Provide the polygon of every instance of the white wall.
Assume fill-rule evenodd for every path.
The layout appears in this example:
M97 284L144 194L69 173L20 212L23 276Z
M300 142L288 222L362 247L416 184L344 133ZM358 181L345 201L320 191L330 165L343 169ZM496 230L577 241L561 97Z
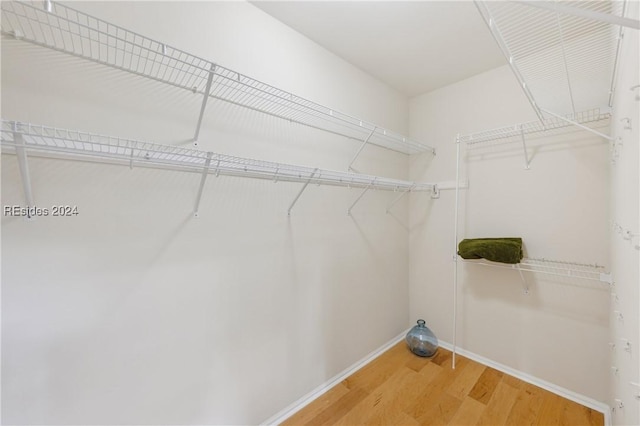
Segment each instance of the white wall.
M459 240L466 238L518 236L524 239L526 256L608 265L608 225L609 155L607 142L589 134L573 131L567 134L527 140L532 169L525 171L522 145L518 143L468 150L461 146L462 178L469 178L469 189L461 191ZM464 349L599 401L607 400L608 352L609 293L606 285L540 275L524 274L531 290L526 296L518 272L459 263L457 344ZM410 105L410 135L435 144L439 154L429 167L425 168L426 159L420 156L412 157L411 179L450 180L455 178L456 133L465 134L532 120L536 118L509 68L505 66L412 99ZM452 342L454 191L443 191L440 199L435 201L419 195L411 196L410 277L410 317L423 317L439 338Z
M224 177L208 179L197 220L191 214L200 176L193 174L30 157L33 192L38 206L78 205L77 218L2 218L2 422L9 424L253 424L262 421L398 334L408 325L408 203L398 205L386 216L386 206L396 194L372 190L347 217L346 210L360 190L309 186L288 218L285 212L301 185ZM133 2L129 3L72 3L74 7L213 60L264 81L398 131L407 131L408 105L405 98L246 3ZM2 40L2 118L170 143L184 143L192 136L201 97L12 40ZM216 103L209 105L200 139L202 149L253 157L344 170L359 143ZM407 178L408 157L370 146L355 165L364 172ZM2 155L2 205L24 204L15 156Z
M634 99L639 89L631 92L630 88L640 83L639 78L640 72L638 52L640 48L638 31L627 29L623 40L616 96L614 100L614 115L612 129L613 137L620 138L614 165L611 169L611 217L613 228L610 241L612 270L615 282L614 295L611 302L612 312L610 319L611 331L611 339L616 345L612 353L612 366L618 367L618 373L610 375L611 391L608 402L612 406L616 406L615 399L621 400L625 408L615 410L612 417L614 424L636 425L640 423L640 405L634 397L640 390L631 386L630 382L640 383L640 359L637 348L640 341L640 264L638 260L639 251L635 247L640 245L638 237L625 240L625 232L638 235L640 216L639 202L640 190L639 182L640 154L639 146L640 136L640 119L639 102ZM631 1L627 16L636 19L640 18L640 3ZM624 343L621 339L628 339L632 345L632 350L628 352L624 350ZM621 321L613 311L619 311L624 316ZM630 126L622 120L630 119Z

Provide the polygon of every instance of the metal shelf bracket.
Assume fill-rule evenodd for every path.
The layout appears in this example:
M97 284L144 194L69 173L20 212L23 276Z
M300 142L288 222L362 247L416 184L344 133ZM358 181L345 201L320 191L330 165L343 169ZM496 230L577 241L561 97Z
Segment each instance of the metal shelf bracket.
M287 215L290 216L291 211L294 206L311 181L317 172L319 168L315 168L309 178L304 184L295 198L288 209Z
M387 215L388 214L393 206L401 199L411 191L415 186L415 184L412 185L412 186L404 191L391 202L388 206L386 210Z
M521 269L519 264L514 264L516 265L512 265L512 268L516 269L518 272L522 281L523 285L523 291L525 295L528 295L529 293L529 287L527 282Z
M528 170L530 169L530 160L528 154L525 137L524 134L524 130L522 125L520 125L520 135L523 147L525 163L525 169Z
M610 285L613 285L613 278L611 273L600 273L600 281L606 283Z
M561 120L573 125L587 131L603 138L610 141L614 141L614 138L589 127L581 124L575 121L562 116L541 108L541 111L554 117Z
M376 127L373 128L373 129L365 139L355 154L348 166L348 170L350 171L352 170L356 171L352 166L368 142L371 137L375 132L376 131Z
M376 181L375 177L363 190L349 208L347 212L348 215L351 216L351 211L353 208L360 200Z
M200 130L203 118L207 103L210 93L216 66L215 64L211 64L211 68L209 72L201 106L200 112L193 139L193 145L197 147ZM167 48L163 44L163 49Z
M440 189L436 183L433 187L431 194L431 199L439 199L440 197Z
M25 147L25 143L22 134L17 132L16 126L14 124L14 131L13 136L16 147L16 153L18 161L19 169L23 186L27 207L34 207L34 203L30 178L30 174L28 164L28 159ZM31 215L26 217L31 218Z
M208 175L210 165L213 152L208 152L205 164L202 172L199 189L197 195L194 208L194 217L200 217L198 212L201 199L206 179Z

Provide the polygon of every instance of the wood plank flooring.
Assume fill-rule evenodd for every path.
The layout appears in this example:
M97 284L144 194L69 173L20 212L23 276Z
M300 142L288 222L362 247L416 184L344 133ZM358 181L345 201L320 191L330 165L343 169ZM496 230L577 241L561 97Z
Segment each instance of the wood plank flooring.
M417 357L408 350L404 342L401 342L349 377L285 421L283 425L486 425L494 426L553 425L600 426L604 424L603 414L565 399L545 390L460 356L456 356L456 370L451 369L451 352L441 348L431 359Z

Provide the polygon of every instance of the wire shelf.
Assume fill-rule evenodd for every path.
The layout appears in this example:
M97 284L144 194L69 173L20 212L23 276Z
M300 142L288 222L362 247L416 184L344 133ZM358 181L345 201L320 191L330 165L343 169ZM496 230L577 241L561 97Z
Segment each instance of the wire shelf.
M484 131L474 133L460 136L459 141L468 145L475 145L498 140L514 139L512 142L519 142L522 135L527 135L545 132L570 127L574 125L557 117L551 118L545 118L542 122L538 120ZM567 115L565 117L579 124L584 124L602 122L610 119L611 114L609 109L594 108L589 110Z
M433 148L371 123L351 116L300 97L181 50L57 3L51 3L51 12L42 7L43 2L28 2L2 1L1 6L2 11L1 30L3 35L55 50L190 91L203 94L209 89L208 96L265 114L363 142L370 135L368 143L407 154L429 151L436 154Z
M435 184L411 182L360 174L264 161L227 155L168 145L147 142L18 122L14 121L2 120L0 132L3 149L13 150L23 147L29 151L56 155L65 158L119 163L200 172L206 169L210 174L266 179L277 181L299 182L348 187L377 189L391 191L434 191Z
M606 272L604 266L596 264L589 264L540 258L523 258L519 264L506 264L481 260L464 260L463 263L473 264L485 266L510 269L517 270L521 272L530 272L575 279L592 281L596 281L610 285L612 282L610 274Z
M477 1L481 13L537 113L542 118L539 108L549 108L561 114L573 113L599 105L612 106L612 101L622 28L614 24L559 11L555 7L566 7L586 13L595 13L615 17L623 17L625 10L625 1L559 1L545 8L532 6L529 2L515 2Z

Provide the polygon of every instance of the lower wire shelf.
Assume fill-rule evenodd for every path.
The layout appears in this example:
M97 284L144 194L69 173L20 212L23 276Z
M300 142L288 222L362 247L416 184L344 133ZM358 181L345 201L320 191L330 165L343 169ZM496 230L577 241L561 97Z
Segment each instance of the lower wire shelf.
M519 264L507 264L482 260L462 260L463 263L480 265L484 266L511 269L521 272L530 272L548 275L602 282L611 285L612 283L612 278L611 274L606 272L604 266L596 264L589 264L556 260L552 260L544 258L524 258Z
M134 140L6 120L2 120L1 129L2 150L24 149L63 158L134 165L156 166L160 168L201 172L206 168L208 173L270 180L377 189L392 191L433 191L436 185L428 183L419 183L368 175L251 159L181 147Z
M288 210L288 215L302 193L309 184L362 188L362 192L347 211L349 215L354 206L369 189L402 192L387 208L387 214L394 204L407 193L419 191L438 194L439 189L436 183L421 183L368 175L258 160L175 146L140 141L77 131L49 127L14 121L2 120L0 128L0 139L3 152L15 153L18 159L26 200L29 207L34 206L27 161L27 152L39 154L41 156L102 163L132 165L147 167L201 173L201 179L194 210L194 214L198 217L198 209L206 177L210 174L290 182L298 182L304 184Z

